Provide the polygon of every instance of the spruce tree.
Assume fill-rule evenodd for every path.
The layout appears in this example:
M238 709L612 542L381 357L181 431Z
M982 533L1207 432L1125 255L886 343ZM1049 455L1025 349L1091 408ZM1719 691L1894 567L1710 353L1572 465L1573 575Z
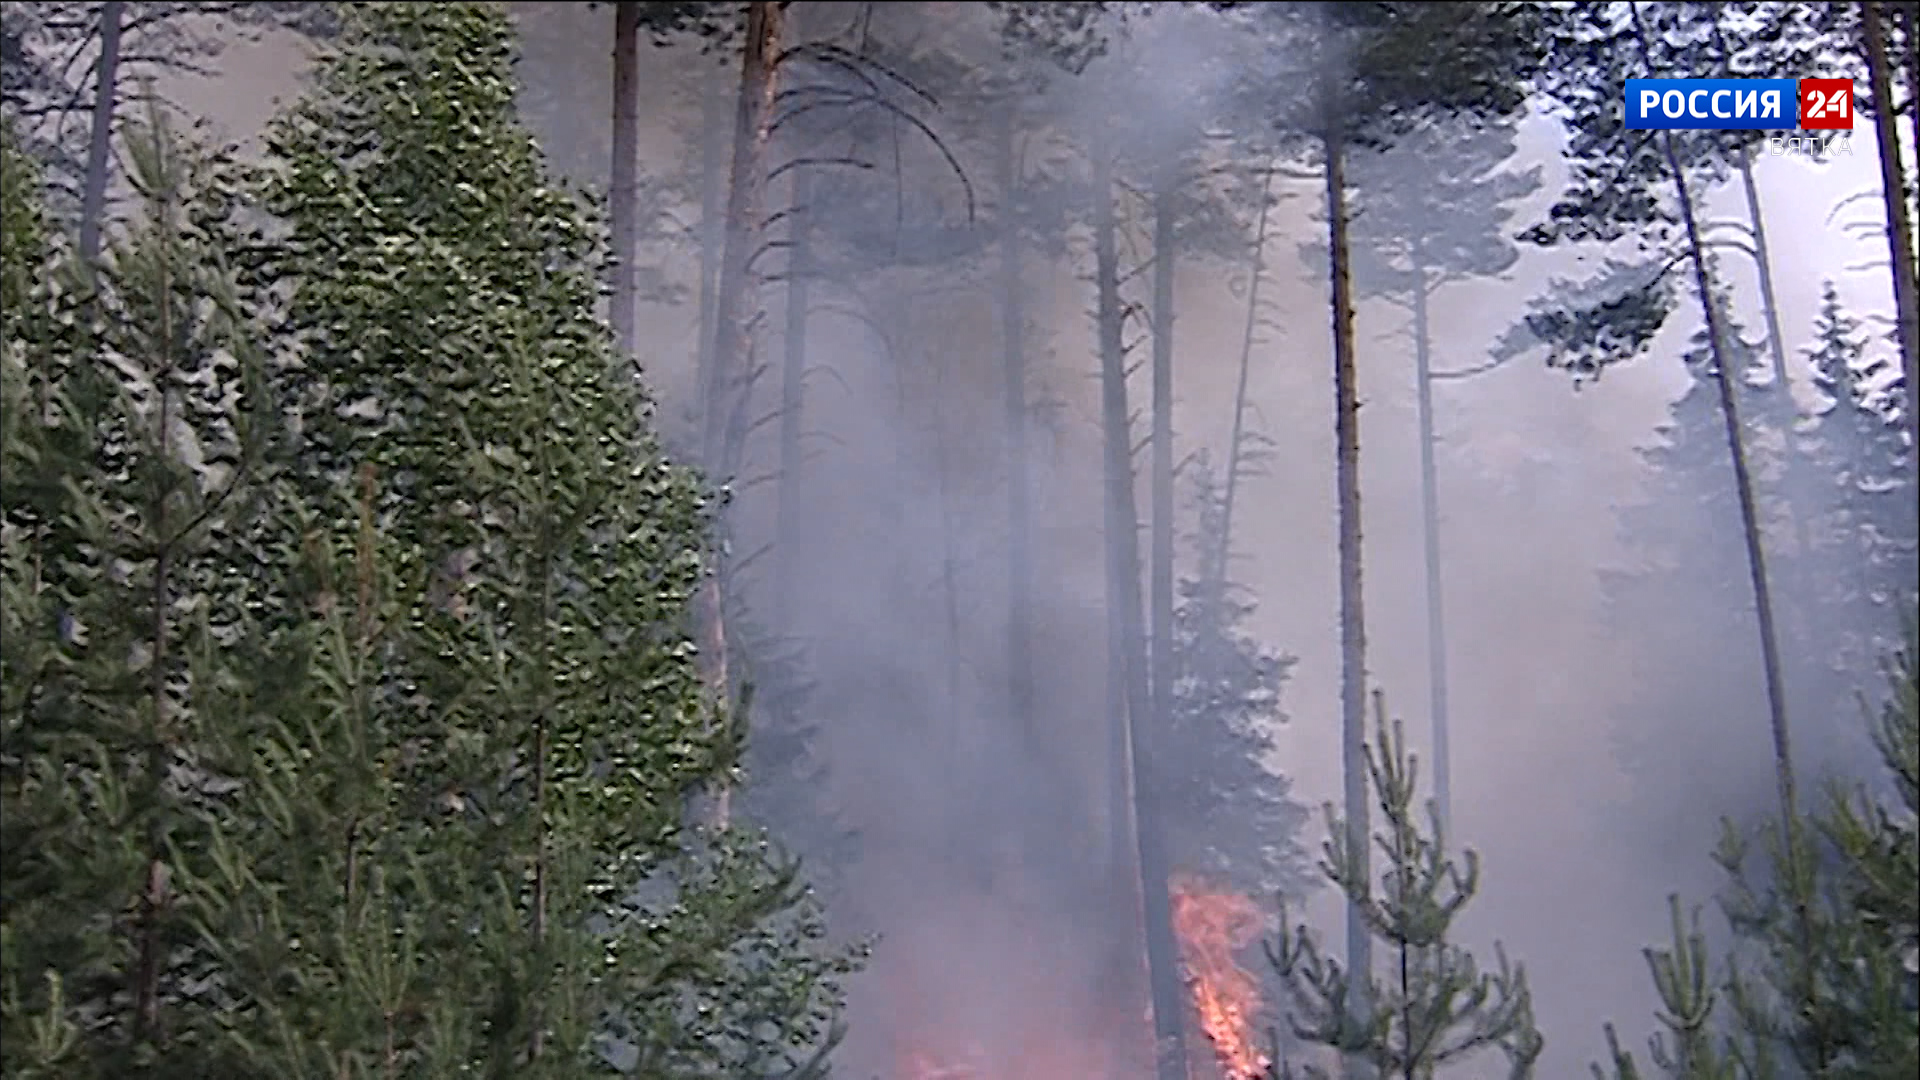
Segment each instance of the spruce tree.
M1643 829L1654 834L1681 809L1673 800L1682 792L1745 820L1765 802L1754 778L1766 775L1766 763L1755 743L1727 743L1725 721L1740 722L1765 710L1760 666L1744 654L1728 655L1724 643L1752 635L1751 585L1743 567L1716 554L1739 542L1740 509L1726 470L1725 436L1714 384L1714 359L1703 329L1692 334L1679 355L1689 380L1653 444L1639 453L1647 469L1641 499L1617 512L1619 535L1631 561L1602 571L1604 620L1629 646L1636 677L1611 712L1618 758L1633 782L1633 800L1623 811L1646 815ZM1765 482L1767 518L1780 517L1780 474L1796 416L1786 388L1758 378L1765 371L1760 346L1732 316L1725 289L1719 298L1752 467ZM1663 833L1681 844L1686 859L1712 836L1668 829ZM1718 672L1721 678L1703 682L1702 671Z
M1159 766L1167 794L1164 808L1173 865L1247 896L1301 896L1314 885L1298 836L1308 812L1292 795L1292 780L1272 770L1276 729L1288 719L1281 705L1282 688L1295 659L1252 638L1243 625L1255 610L1254 602L1214 559L1202 557L1192 575L1182 579L1173 631L1173 708ZM1225 524L1223 491L1203 455L1189 463L1190 486L1198 520L1192 541L1203 553L1215 550Z
M1915 551L1914 488L1907 468L1911 455L1900 420L1905 384L1896 362L1874 347L1857 320L1844 310L1832 282L1827 282L1806 357L1816 385L1828 402L1797 444L1810 473L1822 479L1824 489L1806 492L1817 519L1812 556L1819 570L1814 650L1822 663L1844 672L1868 670L1871 660L1891 644L1898 611L1913 583Z
M1741 147L1718 133L1658 133L1656 138L1640 139L1602 99L1616 93L1622 76L1657 77L1677 65L1700 67L1725 59L1707 51L1713 35L1700 33L1703 10L1687 5L1603 4L1556 10L1547 19L1555 62L1544 71L1541 88L1570 121L1570 182L1566 194L1525 238L1538 243L1635 241L1637 267L1610 265L1607 276L1627 291L1604 297L1599 305L1538 315L1529 321L1536 332L1553 340L1560 360L1588 372L1631 357L1646 348L1674 308L1675 274L1687 276L1705 328L1704 342L1714 361L1705 368L1718 392L1726 449L1740 514L1745 561L1750 579L1781 815L1790 820L1796 813L1797 791L1784 669L1755 475L1748 454L1749 433L1742 421L1733 334L1721 318L1725 313L1697 208L1701 182L1725 177L1727 153Z
M1372 838L1383 865L1376 881L1344 845L1345 824L1330 804L1326 810L1329 838L1324 847L1323 872L1364 914L1366 927L1383 951L1385 973L1367 972L1364 995L1352 970L1327 957L1304 925L1294 926L1282 911L1283 934L1268 952L1293 1002L1291 1029L1303 1041L1333 1049L1384 1078L1431 1080L1445 1067L1498 1053L1511 1080L1529 1078L1544 1045L1532 1016L1531 996L1523 966L1511 963L1497 944L1495 971L1482 971L1470 952L1452 940L1452 924L1478 891L1480 862L1471 848L1456 862L1448 853L1444 826L1431 801L1423 828L1415 807L1418 774L1415 757L1407 751L1401 722L1389 723L1382 695L1375 693L1375 739L1366 749L1368 776L1381 823ZM1312 1064L1298 1071L1284 1062L1270 1076L1324 1080L1332 1074ZM1366 1001L1365 1011L1355 1014L1353 1001Z

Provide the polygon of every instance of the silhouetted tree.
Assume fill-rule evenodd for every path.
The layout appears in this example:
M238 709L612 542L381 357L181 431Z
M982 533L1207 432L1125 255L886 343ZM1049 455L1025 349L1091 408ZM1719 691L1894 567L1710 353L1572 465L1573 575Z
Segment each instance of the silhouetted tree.
M1367 686L1365 618L1363 609L1357 370L1351 253L1348 158L1357 147L1385 144L1423 122L1446 116L1483 120L1518 113L1538 57L1537 12L1519 4L1420 5L1371 3L1318 6L1259 5L1247 9L1251 26L1276 48L1274 65L1284 67L1301 55L1336 57L1278 79L1265 70L1251 91L1270 117L1277 146L1318 166L1324 183L1332 331L1341 640L1344 803L1349 863L1365 879L1367 812L1363 756ZM1348 908L1348 967L1371 972L1371 939L1357 901ZM1357 1017L1368 1013L1363 981L1349 1003ZM1287 87L1284 97L1274 100L1275 86Z
M1435 371L1430 306L1437 291L1454 282L1504 274L1518 260L1518 251L1508 235L1515 203L1540 187L1539 170L1511 171L1515 133L1511 122L1483 126L1441 122L1401 136L1386 152L1356 154L1352 178L1355 213L1352 230L1355 283L1360 295L1382 298L1408 311L1414 355L1414 380L1419 431L1430 707L1435 800L1445 823L1453 802L1438 481L1438 442L1433 402L1435 381L1460 371ZM1302 256L1310 263L1325 262L1326 245L1302 244Z

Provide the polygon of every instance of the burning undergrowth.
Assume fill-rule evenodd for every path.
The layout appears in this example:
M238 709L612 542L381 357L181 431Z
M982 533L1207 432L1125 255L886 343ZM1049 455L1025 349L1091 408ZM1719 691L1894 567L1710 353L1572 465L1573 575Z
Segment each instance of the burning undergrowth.
M1172 884L1172 915L1200 1034L1212 1051L1223 1080L1256 1080L1265 1075L1269 1060L1259 1049L1261 1038L1259 1021L1265 1012L1259 980L1239 965L1237 956L1260 938L1266 926L1266 915L1250 897L1217 889L1191 875L1179 875Z
M1141 1053L1153 1027L1142 996L1119 980L1102 980L1095 970L1069 961L1057 937L1052 946L1005 921L983 919L965 929L971 958L936 971L930 964L897 972L890 995L896 1015L914 1017L898 1028L889 1077L901 1080L1097 1080L1150 1073ZM1258 977L1241 963L1267 930L1267 915L1256 901L1191 874L1180 874L1172 882L1172 913L1191 1005L1187 1022L1194 1080L1260 1080L1270 1061L1261 1048L1271 1011ZM958 992L971 967L982 963L1024 974L1004 982L992 1005L983 1007L980 996ZM950 943L919 955L953 954ZM1088 996L1105 999L1105 1007L1086 1008Z

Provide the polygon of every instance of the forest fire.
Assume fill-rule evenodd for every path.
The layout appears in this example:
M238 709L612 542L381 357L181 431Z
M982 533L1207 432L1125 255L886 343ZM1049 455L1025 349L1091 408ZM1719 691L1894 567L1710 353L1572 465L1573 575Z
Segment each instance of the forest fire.
M1263 922L1260 910L1248 896L1211 890L1190 876L1182 876L1173 883L1173 919L1201 1026L1215 1052L1225 1080L1257 1080L1269 1065L1266 1056L1258 1051L1253 1021L1261 1006L1258 983L1235 962L1234 953L1257 938Z
M1014 1018L986 1022L995 1035L981 1042L978 1018L951 1018L974 1030L974 1039L955 1039L953 1031L911 1023L895 1045L893 1075L900 1080L1078 1080L1136 1074L1146 1063L1122 1050L1131 1038L1151 1041L1147 1030L1124 1030L1148 1020L1132 1008L1125 1020L1114 1014L1106 1021L1075 1021L1059 1011L1054 996L1045 989L1024 986ZM1196 1052L1192 1074L1227 1080L1258 1080L1266 1074L1269 1058L1261 1052L1259 1019L1264 1005L1258 980L1236 962L1236 954L1257 940L1266 924L1260 907L1252 898L1212 886L1194 875L1179 874L1170 883L1171 914L1195 1017L1214 1066L1201 1065L1200 1038L1188 1038Z

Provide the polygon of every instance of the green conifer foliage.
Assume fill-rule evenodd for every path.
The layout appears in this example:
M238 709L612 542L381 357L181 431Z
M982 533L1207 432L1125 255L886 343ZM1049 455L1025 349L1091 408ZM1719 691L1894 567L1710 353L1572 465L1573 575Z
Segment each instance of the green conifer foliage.
M324 66L319 91L276 127L269 182L253 182L152 124L124 146L143 212L97 267L81 265L38 216L31 172L6 143L0 444L6 478L0 542L0 821L5 827L0 926L0 1050L8 1077L329 1077L819 1076L838 1032L839 982L854 958L822 947L820 913L793 866L748 832L691 837L679 825L684 789L731 766L737 737L703 702L684 610L704 571L705 515L695 478L667 462L649 433L646 401L595 319L597 231L568 194L553 188L512 113L507 20L492 4L352 8L344 50ZM253 189L277 212L271 236L241 228Z
M266 201L285 228L273 267L289 281L298 434L286 474L289 520L274 545L300 568L291 606L306 616L278 630L283 665L308 680L296 702L263 677L249 691L283 700L236 723L222 762L242 786L218 833L216 870L196 884L205 929L254 1007L235 1037L267 1075L578 1076L631 1068L645 1075L783 1075L831 1043L847 956L818 949L819 915L795 872L749 833L691 837L680 830L686 789L732 767L738 733L705 703L684 616L706 567L706 512L695 476L667 461L650 431L648 403L596 317L599 234L572 194L555 186L514 111L511 27L495 4L399 4L349 8L339 50L321 66L313 93L272 127Z
M191 875L205 834L196 809L210 789L200 753L207 724L234 673L225 654L240 601L231 540L255 503L252 477L262 444L258 305L229 263L242 242L232 169L171 135L157 112L123 146L141 212L98 265L84 267L38 223L31 174L9 150L6 263L4 559L4 819L5 1060L8 1074L80 1077L233 1075L207 1039L205 1018L226 996L187 920L178 882Z
M1683 925L1675 897L1673 946L1645 951L1660 999L1663 1034L1649 1041L1654 1074L1684 1080L1883 1080L1920 1072L1920 825L1920 666L1916 666L1916 639L1910 627L1906 646L1889 665L1889 692L1872 725L1887 784L1830 791L1826 805L1793 823L1803 835L1791 846L1772 822L1761 833L1764 867L1751 866L1751 843L1730 826L1715 857L1730 877L1722 905L1736 934L1728 964L1716 974L1697 921ZM1637 1080L1645 1074L1608 1025L1609 1068L1594 1067L1595 1077ZM1810 919L1797 919L1786 898L1808 896Z
M1383 1078L1430 1080L1449 1067L1474 1061L1475 1076L1499 1076L1481 1059L1490 1052L1505 1058L1505 1076L1518 1080L1531 1077L1544 1043L1533 1021L1531 998L1523 966L1511 963L1498 945L1496 969L1482 972L1471 953L1451 940L1452 924L1477 891L1480 864L1470 848L1457 863L1447 853L1445 836L1431 804L1424 829L1414 811L1417 776L1415 759L1406 750L1401 722L1389 724L1382 696L1375 693L1376 736L1367 749L1367 768L1382 824L1372 837L1383 867L1376 883L1352 862L1345 845L1332 839L1324 846L1323 872L1365 913L1367 927L1381 947L1381 973L1369 975L1368 1012L1359 1018L1350 1014L1355 979L1342 964L1327 957L1304 926L1283 921L1286 931L1269 953L1293 1000L1292 1030L1302 1041L1334 1049ZM1282 1064L1272 1076L1324 1080L1331 1075L1319 1067ZM1326 811L1330 838L1344 837L1345 825L1330 805Z

